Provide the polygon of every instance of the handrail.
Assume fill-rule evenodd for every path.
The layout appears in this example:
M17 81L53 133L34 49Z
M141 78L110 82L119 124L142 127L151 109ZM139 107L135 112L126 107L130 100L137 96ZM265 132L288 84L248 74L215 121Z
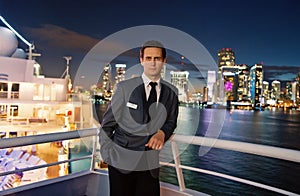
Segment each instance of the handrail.
M74 158L66 160L54 162L53 163L49 163L40 165L32 166L25 168L20 169L16 169L12 171L8 171L1 173L0 172L0 177L3 176L16 173L18 172L22 172L27 171L38 169L51 166L56 165L58 165L64 163L69 163L75 161L87 159L92 159L92 155L86 155L88 156L83 156L78 158Z
M204 173L221 177L258 187L288 195L300 195L295 193L294 193L259 183L215 172L187 166L181 164L176 142L184 143L223 149L253 154L287 160L300 163L300 151L277 147L268 146L259 144L254 144L243 142L232 141L196 136L191 136L175 134L171 139L173 153L175 164L161 162L161 165L171 166L176 168L177 175L180 182L180 190L184 192L185 188L183 175L181 169L187 169L193 171ZM89 129L85 129L66 132L44 134L31 136L1 139L0 145L0 149L4 148L15 147L37 144L50 142L62 140L66 140L93 136L97 136L98 128L91 128ZM70 162L83 159L90 158L94 161L96 154L96 141L94 142L92 155L79 158L71 159L58 162L35 166L30 169L35 169L65 162ZM13 171L5 173L1 173L4 175L13 173ZM29 168L19 169L26 172ZM94 170L94 162L91 167L91 170Z
M42 134L39 135L27 136L12 138L5 138L1 139L0 145L0 149L5 148L16 147L30 145L44 143L56 141L73 139L77 138L84 137L96 136L97 134L98 129L96 128L89 128L91 129L86 129L70 131L66 132Z
M193 167L181 165L180 160L178 149L176 142L198 145L199 146L204 146L213 148L217 148L235 151L252 154L275 158L296 162L300 163L300 151L283 148L243 142L231 141L212 138L203 137L199 136L190 136L175 134L171 139L171 146L173 153L175 163L160 162L161 165L174 167L176 170L180 191L184 191L185 189L184 178L181 169L185 169L198 172L212 175L228 179L242 183L247 184L258 187L268 190L286 195L300 196L300 195L295 193L274 187L260 183L236 177L216 172Z
M244 142L232 141L225 140L212 138L197 136L192 136L182 135L176 134L171 140L183 143L184 143L210 147L241 152L246 153L253 154L285 160L286 160L295 162L300 163L300 151L296 150L289 149L258 144L248 143Z
M5 138L1 139L0 145L0 149L6 148L10 148L29 145L38 144L56 141L68 140L78 138L82 138L86 137L97 136L98 130L97 128L89 128L91 129L86 129L64 132L57 133L52 133L37 135L22 137L9 138ZM68 163L85 159L89 159L94 160L95 158L95 152L94 149L92 154L76 158L69 159L55 162L31 166L24 168L20 168L10 171L8 171L0 173L0 177L12 174L19 172L23 172L42 168L65 163L69 162ZM90 170L92 169L91 167Z

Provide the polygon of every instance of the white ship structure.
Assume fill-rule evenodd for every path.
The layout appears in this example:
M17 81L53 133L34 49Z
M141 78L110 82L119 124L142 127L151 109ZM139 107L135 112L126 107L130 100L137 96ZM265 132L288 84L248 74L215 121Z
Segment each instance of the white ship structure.
M0 27L0 115L1 119L0 124L0 132L14 132L12 125L20 125L19 130L24 130L13 134L20 136L26 134L26 127L32 128L28 125L35 125L39 123L45 123L46 127L61 127L65 131L66 125L69 130L71 126L78 128L91 125L92 121L91 105L88 100L83 94L77 94L72 92L70 87L72 87L68 70L69 61L67 63L67 75L63 78L50 78L41 74L41 66L33 57L34 55L31 50L27 55L22 49L18 48L18 40L14 33L9 29L5 27ZM8 137L7 133L2 133L2 137ZM29 54L29 58L25 57ZM67 60L70 60L69 56Z
M10 139L13 137L27 137L44 134L66 132L77 129L91 127L93 123L92 103L85 94L79 93L74 93L69 72L69 62L72 57L64 57L67 61L66 71L61 78L45 77L41 71L41 66L34 58L41 55L33 53L34 46L27 41L20 35L0 16L1 21L7 26L0 26L0 136L1 143L5 143L6 139ZM0 176L0 195L1 191L55 177L62 176L68 174L68 163L63 163L55 170L57 174L50 176L48 167L45 167L30 171L22 171L10 174L9 172L45 164L54 160L63 161L68 159L68 151L70 142L63 142L59 140L44 144L38 144L24 145L15 147L11 145L0 149L0 173L9 174ZM26 54L24 50L18 47L18 39L28 45L28 53ZM52 152L46 155L47 151ZM49 155L53 158L48 159Z

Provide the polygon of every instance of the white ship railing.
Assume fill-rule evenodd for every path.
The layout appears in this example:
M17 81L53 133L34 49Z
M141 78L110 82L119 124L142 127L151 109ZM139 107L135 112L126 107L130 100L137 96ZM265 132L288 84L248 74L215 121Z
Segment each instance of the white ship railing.
M175 135L171 140L171 144L174 161L174 165L173 163L160 162L161 165L175 167L180 191L186 190L182 169L186 169L192 171L208 174L224 178L242 183L272 191L286 195L300 196L300 194L295 193L285 190L274 187L260 183L228 175L216 172L193 167L181 165L180 160L180 156L177 144L177 142L181 143L197 145L234 151L251 154L280 159L300 163L300 151L282 148L250 143L233 141L224 140L205 137L180 135Z
M286 195L299 195L299 194L260 183L216 172L193 167L182 165L180 161L180 157L177 145L177 143L183 143L229 150L252 154L275 158L300 163L300 151L282 148L249 143L216 139L204 137L180 135L175 135L171 140L171 145L174 158L174 163L161 162L161 165L174 167L176 169L179 187L183 193L186 189L184 181L184 177L182 173L182 169L185 169L202 173L204 173L220 177L258 187ZM92 128L90 129L85 129L60 133L53 133L22 137L1 139L0 145L0 149L6 148L17 147L36 144L80 138L89 137L94 137L93 151L91 155L50 163L12 171L0 173L0 177L6 175L22 171L27 171L59 164L69 162L85 159L92 159L90 171L97 172L95 169L95 160L99 158L99 153L96 149L98 141L96 138L98 129L96 128ZM10 192L22 190L22 187L18 187L11 190L4 190ZM51 179L53 183L57 179ZM38 183L35 183L34 187L38 186Z
M58 141L70 140L79 138L94 137L94 139L97 135L98 129L96 128L91 128L89 129L85 129L73 131L54 133L45 134L28 136L11 138L6 138L0 139L0 149L12 148L30 145L40 144ZM26 167L27 168L17 169L10 171L1 172L0 177L21 172L29 171L33 170L61 164L66 163L87 159L91 159L91 168L95 169L94 168L94 164L95 160L94 160L96 153L96 146L93 146L93 150L91 155L82 156L77 158L73 158L61 161L38 165ZM58 178L46 180L39 182L33 182L33 186L30 186L31 184L1 191L0 190L0 195L4 194L11 194L15 192L23 191L28 189L37 187L39 185L46 185L45 181L51 181L51 183L54 183L69 179L76 177L76 173L72 173L72 177L71 175L62 176L64 177L59 179ZM97 143L96 138L94 143L96 145Z

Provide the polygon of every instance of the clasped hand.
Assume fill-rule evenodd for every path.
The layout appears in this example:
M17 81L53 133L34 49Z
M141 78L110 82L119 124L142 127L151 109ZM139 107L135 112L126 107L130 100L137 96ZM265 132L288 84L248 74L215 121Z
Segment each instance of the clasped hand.
M161 150L163 146L164 142L165 134L162 130L158 130L158 132L153 135L145 146L151 148L155 150Z

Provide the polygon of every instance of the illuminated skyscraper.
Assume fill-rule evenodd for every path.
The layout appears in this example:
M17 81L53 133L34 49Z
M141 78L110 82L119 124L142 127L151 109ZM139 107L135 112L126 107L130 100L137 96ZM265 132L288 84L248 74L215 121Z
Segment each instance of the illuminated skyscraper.
M238 66L235 65L235 55L234 51L230 48L222 48L222 49L218 51L218 68L219 66L218 73L218 79L217 84L219 97L218 95L217 99L219 102L228 101L233 101L237 100L238 79ZM225 96L224 99L221 97Z
M286 88L285 97L287 100L292 100L292 90L293 82L287 82L286 84Z
M103 97L107 99L110 99L112 95L112 90L113 88L111 74L111 66L112 65L108 64L106 66L105 64L102 80L102 87Z
M236 101L238 96L237 97L238 81L238 69L237 65L236 67L223 66L221 69L221 72L223 76L224 82L225 99L228 101Z
M300 99L299 94L299 85L297 81L294 81L292 85L292 93L291 100L293 101L295 105L299 105L300 101L299 103L299 97Z
M207 91L206 103L208 101L210 101L208 102L213 101L214 91L214 86L216 82L216 72L214 71L208 71L207 76L207 88L209 89L206 89ZM204 92L203 94L205 95Z
M116 69L115 81L115 85L116 84L121 81L125 80L125 74L126 64L117 64L115 65Z
M202 102L208 102L209 98L209 88L208 87L204 87L203 90L203 97Z
M164 79L165 79L166 67L166 65L164 64L162 69L161 72L161 78Z
M261 102L262 93L263 75L262 64L255 64L255 65L251 67L250 72L250 92L252 104L253 107L258 107L262 105Z
M222 48L222 49L218 51L218 64L219 70L224 66L235 66L235 55L234 51L230 48Z
M281 84L280 81L276 80L272 82L271 91L271 99L275 100L276 101L280 99L281 88Z
M242 65L237 65L238 67L238 83L237 96L237 100L240 101L244 100L242 101L248 100L249 96L248 97L249 88L249 84L248 86L249 80L249 70L247 65L245 64L240 64Z
M300 73L298 73L298 75L296 77L296 81L295 84L296 82L294 89L295 87L295 96L296 104L298 104L299 106L300 102Z
M178 89L179 93L179 101L183 102L187 102L188 100L188 80L189 72L187 71L172 71L170 72L171 76L171 84L173 84Z
M263 81L262 90L263 105L266 105L268 100L270 99L269 83L270 82L264 81Z

